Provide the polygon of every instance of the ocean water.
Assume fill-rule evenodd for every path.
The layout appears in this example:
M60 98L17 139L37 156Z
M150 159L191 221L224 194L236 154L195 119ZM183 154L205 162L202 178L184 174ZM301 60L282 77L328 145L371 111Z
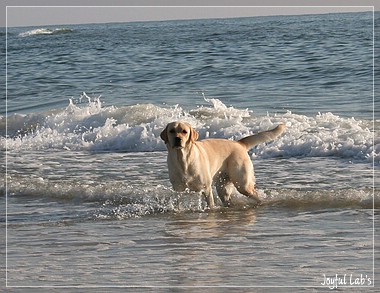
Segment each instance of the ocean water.
M0 147L6 163L2 179L0 202L7 208L0 221L6 244L6 267L1 269L12 292L51 290L70 292L131 290L221 292L233 290L281 291L335 287L355 287L358 292L374 285L374 225L380 206L379 184L376 180L380 163L380 139L373 133L380 125L373 89L373 22L380 17L376 12L297 16L283 16L206 20L124 23L12 28L7 29L7 107L0 112ZM159 135L168 122L186 120L200 133L200 139L218 137L234 140L285 123L287 131L274 142L257 146L249 152L255 167L258 191L264 203L259 207L236 191L230 208L219 207L214 211L209 211L202 196L193 192L178 193L172 190L168 177L165 146Z

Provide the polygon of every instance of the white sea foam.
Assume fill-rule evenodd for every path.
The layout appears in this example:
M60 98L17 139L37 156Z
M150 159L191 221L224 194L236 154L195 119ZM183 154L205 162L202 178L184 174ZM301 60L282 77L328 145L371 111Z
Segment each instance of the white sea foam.
M320 113L313 117L295 114L291 112L256 117L247 109L237 109L233 107L227 107L218 99L204 99L209 105L188 110L184 109L179 105L164 107L151 104L139 104L121 107L111 106L104 107L99 98L91 99L84 93L79 101L75 102L71 99L68 106L64 109L26 115L14 114L7 118L7 139L4 130L1 134L0 148L11 150L35 150L54 149L104 151L126 151L130 152L151 151L162 151L166 149L159 135L168 122L179 120L185 120L192 124L200 134L200 139L212 137L222 137L228 139L236 139L275 127L279 123L284 123L288 126L286 132L274 142L257 146L252 152L252 156L265 158L282 156L287 157L301 156L320 157L330 156L361 160L378 163L380 158L380 138L374 138L371 122L349 118L340 117L331 113ZM0 117L1 129L5 129L6 117Z

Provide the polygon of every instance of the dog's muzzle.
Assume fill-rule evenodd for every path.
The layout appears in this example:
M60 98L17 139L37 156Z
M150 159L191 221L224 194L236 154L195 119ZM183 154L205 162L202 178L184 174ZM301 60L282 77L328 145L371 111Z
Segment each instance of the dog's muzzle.
M182 147L182 143L181 145L182 139L179 137L175 137L174 143L174 147Z

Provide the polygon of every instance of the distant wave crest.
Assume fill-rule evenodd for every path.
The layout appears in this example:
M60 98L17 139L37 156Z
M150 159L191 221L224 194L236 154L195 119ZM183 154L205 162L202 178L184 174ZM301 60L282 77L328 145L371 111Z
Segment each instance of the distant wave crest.
M35 29L20 33L19 36L21 37L25 37L37 35L53 35L58 34L69 33L73 32L73 29L65 28L57 28L53 29L43 28L37 28L39 29Z

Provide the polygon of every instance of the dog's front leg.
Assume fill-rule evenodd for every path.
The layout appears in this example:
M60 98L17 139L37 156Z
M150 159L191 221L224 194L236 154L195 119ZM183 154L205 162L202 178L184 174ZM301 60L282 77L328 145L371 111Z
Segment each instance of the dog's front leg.
M203 195L204 195L208 205L210 209L213 209L215 206L212 190L211 186L209 187L203 191Z

